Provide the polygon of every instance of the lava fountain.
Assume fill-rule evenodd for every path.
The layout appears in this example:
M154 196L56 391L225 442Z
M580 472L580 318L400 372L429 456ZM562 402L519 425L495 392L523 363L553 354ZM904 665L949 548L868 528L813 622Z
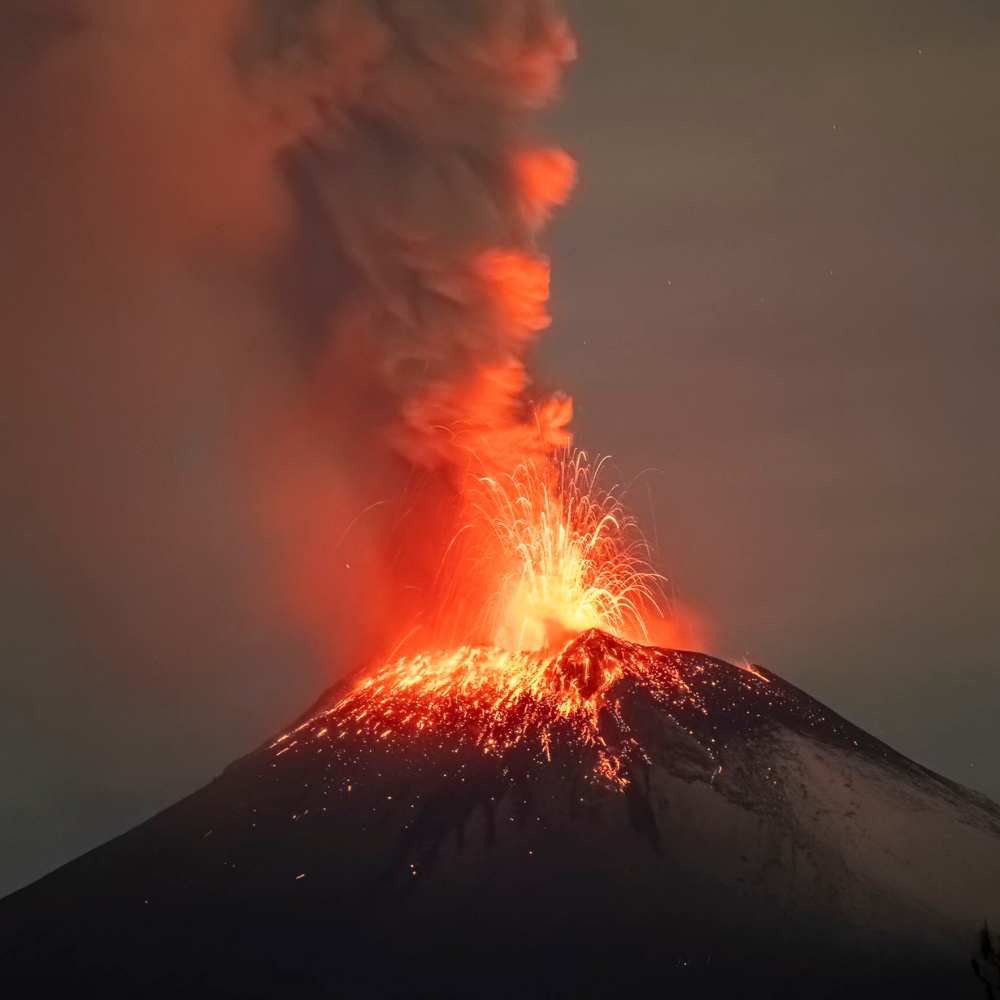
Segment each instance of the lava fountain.
M584 452L563 451L559 457L524 461L507 475L474 477L470 487L470 517L458 535L473 535L475 553L460 564L448 589L461 590L465 574L493 578L495 594L482 611L478 628L493 637L489 643L420 651L362 673L339 700L271 744L277 754L285 754L305 741L361 738L392 746L423 737L450 744L471 743L487 754L502 755L523 746L536 748L547 760L556 734L593 756L595 775L621 789L628 783L628 761L643 752L619 710L617 695L627 682L637 683L664 706L699 700L668 654L643 644L648 639L647 620L660 615L657 596L660 577L648 566L645 544L614 490L604 491L597 485L602 463L590 465Z
M481 477L476 510L494 530L501 587L493 608L494 645L516 651L552 648L560 640L589 629L600 629L623 638L648 639L644 615L657 609L656 590L660 578L647 567L646 547L614 491L602 492L597 484L603 462L591 467L584 452L565 453L554 462L524 462L505 477Z
M564 67L576 56L576 43L558 4L543 0L471 4L467 15L452 16L451 5L388 3L377 6L370 63L308 138L301 162L304 179L336 244L348 291L333 312L323 370L363 388L330 394L325 375L315 385L322 404L335 395L330 427L348 424L403 463L405 482L432 480L431 500L407 498L378 547L371 588L358 583L349 593L359 618L370 617L380 662L363 672L314 718L274 743L275 753L287 754L308 730L315 739L380 742L437 737L493 755L531 746L548 756L557 729L594 757L596 773L624 787L628 759L640 751L617 710L619 692L631 678L652 690L684 691L661 654L649 650L650 627L663 621L657 602L660 579L650 567L646 547L615 491L600 488L601 466L571 448L572 402L560 393L547 398L531 378L530 350L549 323L550 266L538 240L552 212L567 200L575 182L575 163L567 153L539 142L534 119L557 96ZM301 590L331 597L342 611L344 588L304 585ZM342 524L319 502L321 539ZM314 540L301 548L324 553L340 549ZM391 507L397 491L377 480Z

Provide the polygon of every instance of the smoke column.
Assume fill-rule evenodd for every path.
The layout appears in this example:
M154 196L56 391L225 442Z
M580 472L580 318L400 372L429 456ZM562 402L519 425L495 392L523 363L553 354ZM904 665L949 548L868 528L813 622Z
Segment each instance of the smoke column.
M505 471L518 461L569 443L570 401L564 397L537 398L526 365L533 341L548 324L549 269L535 242L552 209L564 201L573 185L574 167L568 155L537 142L531 119L555 97L563 67L576 53L566 21L547 0L332 0L299 3L265 3L237 51L251 87L289 134L289 172L314 232L313 255L329 259L327 310L313 355L308 424L351 471L352 482L318 470L313 484L272 501L272 522L309 524L298 544L298 589L316 628L341 630L336 606L343 592L329 574L349 569L366 599L366 614L353 617L352 631L368 626L373 648L421 619L456 521L469 470ZM267 481L288 484L289 476L271 474Z
M6 364L2 365L3 527L21 554L7 561L11 590L23 593L25 575L40 579L38 604L69 608L38 614L73 621L94 659L147 679L154 670L172 683L204 660L258 670L245 651L265 617L287 630L275 593L288 594L331 665L376 655L420 619L460 512L468 469L493 469L567 441L568 400L535 398L526 366L530 347L547 321L548 266L534 244L542 225L573 184L570 158L535 141L531 118L553 98L574 45L563 18L543 0L218 0L11 0L0 14L0 124L9 153L0 164L0 184L9 196L0 282Z

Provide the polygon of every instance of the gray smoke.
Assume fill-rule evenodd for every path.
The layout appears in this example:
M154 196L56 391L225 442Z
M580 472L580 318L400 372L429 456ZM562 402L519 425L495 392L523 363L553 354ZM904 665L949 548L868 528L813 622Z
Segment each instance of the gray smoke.
M568 441L569 400L538 398L527 365L535 338L547 325L548 263L535 244L539 230L573 185L574 167L568 156L537 141L533 118L557 93L563 67L576 53L566 22L548 0L455 2L419 0L317 0L293 4L262 3L236 51L247 88L286 136L289 167L312 238L306 270L325 257L330 265L315 275L322 330L308 359L310 410L305 425L331 459L314 467L308 485L285 473L266 477L282 494L269 500L273 523L309 525L289 547L295 557L290 584L316 635L338 631L342 589L331 577L331 567L349 569L366 609L351 626L365 652L380 652L421 620L434 600L432 585L458 514L469 467L501 468Z
M379 419L391 444L410 461L426 467L463 461L463 448L501 461L504 451L524 448L537 429L527 398L531 386L524 363L535 335L547 325L548 268L534 241L552 206L564 200L572 183L573 165L566 155L539 145L531 132L533 114L555 96L563 66L576 51L566 23L548 0L388 0L370 3L331 1L262 7L274 73L258 76L294 141L305 142L299 155L354 279L339 315L331 316L328 348L346 365L367 368L365 419ZM267 49L258 33L246 41L248 51Z

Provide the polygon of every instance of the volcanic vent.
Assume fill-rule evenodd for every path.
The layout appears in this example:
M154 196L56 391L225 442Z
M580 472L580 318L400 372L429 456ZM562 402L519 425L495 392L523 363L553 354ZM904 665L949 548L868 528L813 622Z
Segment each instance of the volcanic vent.
M623 790L650 759L624 709L626 696L638 697L673 718L683 715L691 735L711 757L725 719L740 713L740 705L760 693L753 689L772 682L757 668L705 678L706 665L685 655L642 646L593 628L567 642L559 651L510 652L490 647L467 647L439 655L421 654L387 666L332 697L329 705L270 744L278 757L290 752L329 752L351 760L375 747L408 754L419 744L428 758L466 744L507 765L514 756L526 767L551 765L554 752L592 771L593 778Z

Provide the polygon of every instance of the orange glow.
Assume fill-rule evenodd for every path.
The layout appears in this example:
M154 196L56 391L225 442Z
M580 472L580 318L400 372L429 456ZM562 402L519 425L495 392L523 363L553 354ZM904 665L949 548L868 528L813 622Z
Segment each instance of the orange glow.
M536 60L519 56L508 99L497 101L505 74L495 74L469 135L431 123L427 163L357 149L332 157L335 184L324 173L320 188L347 260L360 279L356 295L336 323L328 368L345 388L328 401L328 378L317 382L329 420L363 480L368 456L386 444L411 476L395 482L395 465L374 482L379 494L336 529L329 544L310 544L305 558L350 574L351 588L315 572L304 590L321 603L332 597L329 621L348 608L347 638L365 630L377 665L330 709L274 745L284 755L305 740L335 741L360 736L370 746L420 738L475 745L490 755L531 746L547 757L556 752L555 732L594 752L594 774L618 788L626 786L630 755L639 750L619 712L619 687L634 681L665 703L692 696L675 659L648 643L675 644L691 634L689 617L661 613L660 578L649 566L646 547L614 490L599 487L601 468L571 449L572 401L563 394L539 400L527 365L532 347L549 324L550 267L535 240L554 209L566 201L576 180L575 163L565 152L524 142L517 114L550 97L559 69L575 50L561 23L554 21ZM375 93L374 120L401 134L403 150L420 151L410 111L397 122L387 116L393 88ZM359 442L353 433L355 411L370 419ZM359 556L346 559L342 546L353 534ZM475 50L493 66L492 49ZM368 128L358 128L357 140L369 142ZM366 515L378 509L378 522L367 526ZM436 84L421 97L434 102Z
M550 269L547 261L534 255L509 251L491 250L481 255L474 265L474 269L490 302L492 315L507 329L528 340L549 326L550 320L547 309L550 285Z
M467 743L493 756L521 747L550 760L555 739L584 748L592 756L594 777L620 790L628 784L629 761L642 752L619 711L620 683L634 681L661 704L700 703L679 669L677 656L648 646L647 619L663 628L657 602L659 577L647 567L644 545L615 494L598 489L600 466L590 467L583 453L563 451L558 458L540 456L526 460L508 475L469 477L469 518L458 536L472 536L447 587L450 594L477 590L485 579L493 596L484 602L475 631L487 640L482 644L413 652L364 675L331 707L273 744L276 754L284 754L304 740L362 738L368 743L390 745L424 737L443 744Z
M746 661L738 665L744 670L751 674L763 682L769 684L771 683L770 679L766 674L762 672L762 668L748 661Z
M512 162L512 171L521 206L522 216L536 229L546 222L553 207L564 204L568 198L576 179L576 165L571 157L560 149L527 149L515 155Z
M647 756L631 730L621 699L629 687L641 689L651 701L669 711L684 706L707 716L708 710L699 691L716 683L704 676L711 668L702 663L685 667L684 655L636 644L593 629L570 640L556 651L514 652L493 647L465 647L441 653L422 653L397 660L360 679L336 703L271 744L276 756L320 740L350 743L359 738L370 746L405 749L422 739L451 753L460 745L472 745L488 756L502 757L516 750L526 751L540 766L552 761L556 751L582 752L591 759L594 779L620 791L629 784L631 765Z
M539 459L522 462L510 475L481 477L473 494L475 509L491 528L496 544L496 595L488 609L491 639L495 647L516 652L538 650L563 644L567 638L592 628L626 639L647 640L644 614L655 612L658 577L644 564L644 547L629 516L615 496L597 489L600 464L591 470L583 452L563 453L560 460Z

